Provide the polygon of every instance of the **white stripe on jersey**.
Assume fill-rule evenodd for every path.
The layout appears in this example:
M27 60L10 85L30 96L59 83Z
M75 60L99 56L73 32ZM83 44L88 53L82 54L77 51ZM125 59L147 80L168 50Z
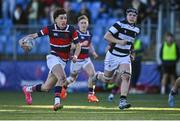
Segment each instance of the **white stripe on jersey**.
M51 46L58 47L67 47L71 45L72 44L64 45L55 45L50 43Z
M87 33L82 33L81 31L77 30L78 34L84 36L91 36L89 31L85 32Z
M78 39L78 35L77 37L73 38L73 40L77 40Z
M124 40L127 40L129 42L133 42L134 38L130 36L124 35L126 34L119 33L118 37Z
M55 30L57 30L57 25L55 23L54 26Z
M71 31L63 30L57 30L53 29L52 31L59 32L69 32Z
M81 49L89 49L89 47L83 47L82 45Z
M58 25L54 24L54 29L51 31L62 32L71 32L69 31L68 30L69 26L68 24L65 30L58 30L57 26Z
M118 32L118 30L113 26L111 26L109 30L111 32L114 34Z
M43 36L44 34L42 30L41 29L40 31Z
M131 45L125 45L123 46L119 44L116 44L115 47L122 49L130 49L131 47Z
M69 26L68 24L65 30L68 31L69 27Z
M117 55L121 55L122 56L127 55L127 54L119 52L114 49L113 49L112 53Z
M55 51L51 50L52 53L57 53Z
M140 32L140 29L137 27L132 26L128 24L120 23L122 22L118 21L117 24L120 25L121 28L123 29L124 28L135 32L138 33Z

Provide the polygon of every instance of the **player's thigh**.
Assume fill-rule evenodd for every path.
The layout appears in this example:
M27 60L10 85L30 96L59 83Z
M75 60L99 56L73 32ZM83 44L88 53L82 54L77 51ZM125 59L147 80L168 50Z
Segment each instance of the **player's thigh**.
M94 66L92 62L91 61L87 61L89 62L87 63L83 66L84 71L85 70L89 77L90 77L94 76L95 72Z
M106 77L113 78L113 77L115 70L110 71L106 70L104 70L104 76Z
M71 62L70 67L70 73L74 75L79 74L77 73L81 70L82 64L81 62L75 62L77 63Z
M131 74L132 72L131 64L120 64L120 66L118 68L120 72L127 72Z
M63 80L67 77L66 76L64 69L61 64L59 64L55 65L52 69L52 73L55 75L58 80Z
M54 67L55 66L59 64L61 65L63 69L65 68L66 64L67 63L60 58L56 56L49 54L51 55L47 55L46 59L47 57L47 65L50 71L51 72Z

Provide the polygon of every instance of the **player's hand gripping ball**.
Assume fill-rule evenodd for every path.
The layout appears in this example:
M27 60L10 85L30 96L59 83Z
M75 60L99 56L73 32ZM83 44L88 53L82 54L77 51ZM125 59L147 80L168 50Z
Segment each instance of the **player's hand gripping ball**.
M32 37L27 37L29 36L25 37L19 40L19 45L23 48L26 53L30 52L34 46L35 44L35 42Z

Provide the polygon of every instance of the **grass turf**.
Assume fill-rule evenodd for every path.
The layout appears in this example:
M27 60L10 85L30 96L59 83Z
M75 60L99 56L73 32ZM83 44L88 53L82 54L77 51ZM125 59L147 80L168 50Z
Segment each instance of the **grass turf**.
M63 110L59 110L56 112L52 111L53 97L53 93L33 93L33 105L26 105L24 101L24 95L20 92L0 92L0 120L118 120L122 119L135 120L157 120L161 119L172 120L180 120L180 97L176 97L176 108L168 108L167 101L168 95L129 95L128 100L132 105L132 108L124 110L119 110L118 105L119 101L119 97L120 96L116 95L114 102L111 103L107 101L108 93L97 93L98 98L100 99L100 103L87 103L87 93L70 93L67 99L62 102L64 106Z

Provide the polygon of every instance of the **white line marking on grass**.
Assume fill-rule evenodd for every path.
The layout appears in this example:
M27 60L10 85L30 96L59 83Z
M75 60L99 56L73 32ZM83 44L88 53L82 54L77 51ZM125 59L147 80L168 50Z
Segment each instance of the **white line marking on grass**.
M6 109L0 109L0 112L14 112L21 111L23 110L18 110Z
M78 113L91 114L98 114L96 113L101 114L118 114L123 113L121 114L125 113L132 114L137 113L137 111L127 111L129 112L123 111L119 111L113 112L115 111L111 112L113 111L100 111L102 112L98 111L92 111L94 112L88 111L82 112L78 111L80 112L76 111L71 111L67 110L69 111L62 111L64 110L60 111L60 112L65 113Z
M140 110L153 111L180 111L180 108L166 108L152 107L133 107L129 109L132 110Z
M95 106L70 106L66 105L65 104L64 109L85 109L100 110L119 110L119 108L117 107L111 107ZM180 111L180 108L164 108L160 107L162 108L158 107L132 107L127 110L133 110L140 111L144 110L142 111ZM40 108L47 109L52 108L52 105L23 105L18 107L27 108Z

